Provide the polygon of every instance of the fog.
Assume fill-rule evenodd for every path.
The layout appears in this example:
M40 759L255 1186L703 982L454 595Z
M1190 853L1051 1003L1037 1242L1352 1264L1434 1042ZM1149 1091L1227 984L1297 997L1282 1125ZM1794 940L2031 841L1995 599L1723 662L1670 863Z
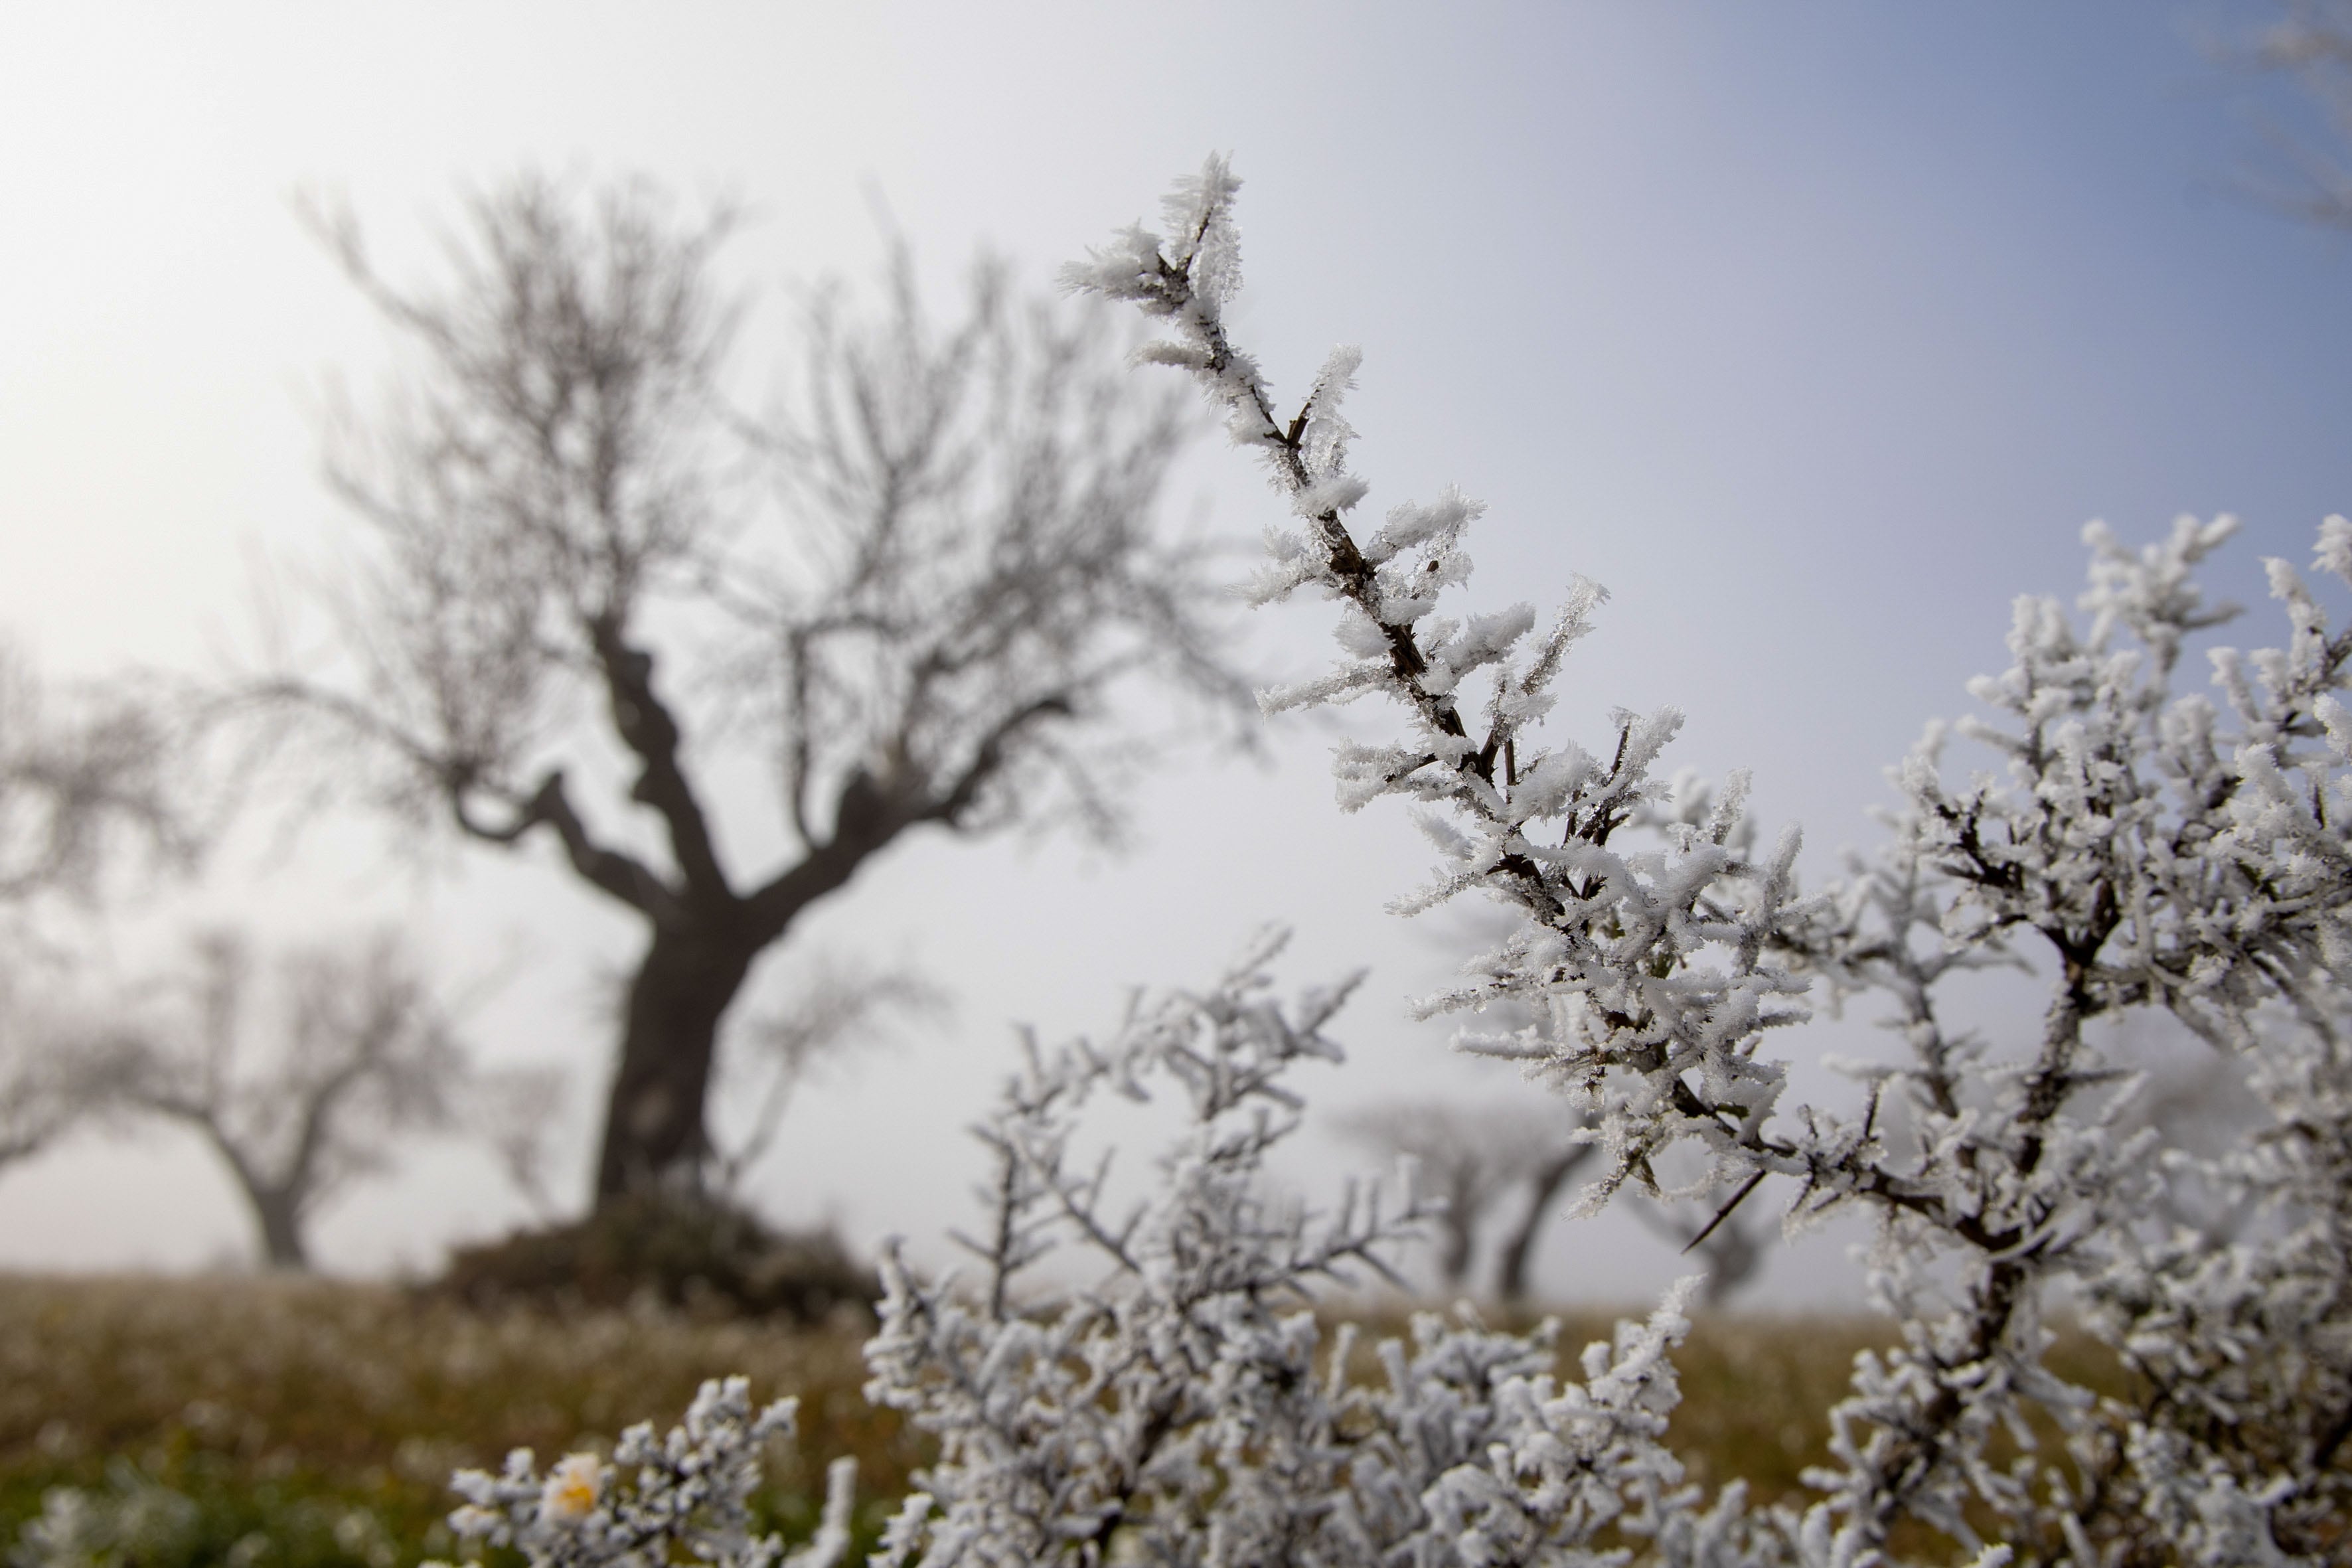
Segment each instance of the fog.
M1752 770L1766 825L1802 824L1813 877L1874 832L1867 814L1926 720L1965 710L1967 678L2000 668L2011 595L2077 590L2086 520L2145 540L2182 511L2243 518L2221 574L2267 641L2261 557L2305 558L2318 520L2352 498L2352 251L2247 194L2298 112L2292 98L2216 53L2256 12L2116 3L1999 14L1826 4L1747 9L1614 5L955 6L412 5L364 16L323 7L89 5L20 11L0 26L0 628L61 681L136 667L216 677L256 657L257 616L348 560L352 526L320 480L320 437L341 395L364 403L394 362L382 326L294 216L303 195L348 200L392 277L428 275L461 198L525 167L585 182L633 174L747 211L729 276L761 291L741 363L751 389L782 359L798 287L866 272L898 231L943 299L983 246L1034 289L1216 150L1241 172L1247 288L1234 319L1286 395L1339 341L1363 345L1357 457L1376 509L1456 483L1491 507L1474 541L1481 601L1555 603L1580 572L1612 590L1554 723L1590 740L1612 709L1682 708L1678 763ZM1460 926L1383 912L1425 874L1425 853L1402 812L1332 808L1328 722L1274 721L1262 762L1192 748L1135 793L1133 846L910 837L795 931L787 946L905 958L953 994L954 1015L809 1086L751 1191L772 1216L926 1246L967 1210L980 1155L961 1135L1009 1064L1014 1022L1054 1037L1114 1026L1130 987L1199 984L1260 923L1296 928L1284 972L1303 984L1369 967L1315 1113L1396 1095L1538 1095L1404 1013L1454 963ZM465 1030L490 1062L562 1061L574 1071L558 1193L582 1200L609 1053L610 994L638 939L536 847L508 857L328 816L291 834L262 802L195 884L141 885L102 910L53 910L54 940L127 976L198 923L233 918L281 941L397 921L472 1005ZM0 1175L0 1265L54 1268L196 1268L249 1257L248 1221L201 1148L175 1134L95 1131ZM340 1272L429 1270L446 1245L520 1223L528 1209L477 1150L422 1142L396 1171L322 1215L318 1250ZM1669 1248L1622 1217L1557 1233L1538 1272L1548 1293L1621 1302L1650 1294L1680 1268ZM1246 542L1278 512L1246 461L1203 440L1169 493L1178 521ZM1250 657L1295 674L1330 649L1323 605L1260 611ZM1816 1301L1853 1279L1833 1235L1775 1262L1761 1298ZM1867 1013L1780 1042L1799 1058L1869 1048ZM1292 1179L1320 1194L1360 1153L1318 1135Z

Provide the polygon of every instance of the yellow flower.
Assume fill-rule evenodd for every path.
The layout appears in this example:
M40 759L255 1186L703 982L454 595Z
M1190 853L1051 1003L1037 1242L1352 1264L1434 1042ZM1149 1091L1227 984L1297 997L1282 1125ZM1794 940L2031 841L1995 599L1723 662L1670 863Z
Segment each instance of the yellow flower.
M574 1453L564 1458L550 1470L541 1498L541 1517L562 1524L574 1524L588 1515L597 1505L605 1467L591 1453Z

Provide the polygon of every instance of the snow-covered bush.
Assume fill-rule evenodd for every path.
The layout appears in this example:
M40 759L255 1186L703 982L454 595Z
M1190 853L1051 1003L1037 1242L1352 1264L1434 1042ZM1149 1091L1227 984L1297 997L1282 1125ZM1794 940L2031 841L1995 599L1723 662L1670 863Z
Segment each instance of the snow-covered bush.
M890 1524L877 1563L929 1564L1150 1562L1474 1563L1528 1557L1568 1562L1609 1530L1647 1529L1681 1470L1658 1442L1677 1394L1666 1352L1687 1327L1676 1298L1585 1355L1586 1384L1557 1383L1552 1329L1517 1336L1422 1318L1410 1345L1381 1345L1378 1382L1350 1379L1352 1333L1326 1345L1309 1300L1314 1285L1370 1269L1426 1215L1408 1192L1391 1203L1366 1190L1321 1218L1270 1197L1262 1180L1265 1155L1296 1130L1299 1097L1286 1078L1299 1061L1339 1055L1321 1031L1348 988L1312 992L1286 1009L1268 994L1276 936L1260 941L1213 990L1139 1007L1110 1042L1035 1050L982 1130L996 1163L986 1226L964 1243L982 1261L975 1278L922 1283L892 1259L881 1329L867 1346L869 1398L899 1408L939 1442L940 1458ZM761 1565L779 1560L781 1542L719 1529L686 1537L672 1526L708 1496L729 1495L736 1521L754 1484L757 1430L737 1389L727 1424L689 1416L624 1501L614 1482L655 1449L648 1428L631 1435L608 1468L577 1455L543 1475L519 1453L503 1477L462 1476L461 1534L520 1546L547 1563L652 1563L656 1540L680 1539L703 1561ZM1102 1163L1076 1162L1073 1139L1089 1101L1104 1092L1145 1099L1172 1086L1190 1113L1155 1185L1132 1212L1113 1213ZM1098 1266L1096 1284L1063 1292L1022 1289L1030 1268L1064 1245L1085 1250ZM680 1477L710 1478L688 1502ZM759 1421L788 1423L783 1405Z
M753 1412L746 1379L705 1382L681 1423L658 1440L649 1422L625 1431L607 1462L590 1453L568 1454L541 1476L529 1449L512 1451L501 1474L462 1470L453 1483L467 1502L451 1516L450 1524L464 1538L520 1549L533 1563L622 1568L662 1568L681 1549L696 1561L750 1568L833 1568L848 1546L853 1463L840 1459L829 1468L827 1503L815 1539L799 1552L787 1553L776 1536L752 1534L749 1501L759 1484L764 1448L792 1434L796 1408L789 1398Z
M1303 1304L1319 1279L1370 1267L1424 1208L1363 1195L1320 1220L1270 1199L1258 1166L1295 1121L1294 1064L1335 1053L1322 1033L1338 992L1282 1010L1267 999L1260 949L1214 989L1139 1011L1110 1043L1035 1054L985 1129L998 1171L978 1276L925 1283L893 1267L867 1392L936 1436L940 1458L889 1529L877 1563L1847 1565L1894 1561L2231 1564L2342 1562L2352 1536L2352 1049L2342 973L2352 959L2352 715L2336 698L2351 651L2293 568L2270 564L2290 626L2284 647L2211 656L2221 700L2173 691L2185 639L2226 617L2201 599L2193 571L2231 526L2190 522L2137 554L2096 529L2082 626L2051 600L2020 601L2008 672L1974 688L1989 715L1959 729L2004 764L1954 783L1935 733L1909 762L1892 842L1832 888L1801 893L1793 833L1758 855L1735 778L1695 811L1672 810L1657 767L1680 716L1622 714L1595 749L1541 733L1553 684L1604 596L1582 584L1548 623L1528 608L1440 613L1472 572L1461 542L1479 507L1453 491L1361 529L1342 405L1360 356L1338 351L1287 418L1223 320L1240 279L1232 176L1218 160L1171 196L1165 236L1136 227L1066 275L1072 286L1135 303L1171 331L1145 357L1192 372L1291 504L1257 596L1313 591L1339 604L1343 661L1268 709L1385 697L1402 716L1396 738L1339 752L1342 806L1397 795L1412 803L1444 858L1413 909L1476 890L1518 911L1514 932L1432 1011L1510 1000L1536 1023L1475 1047L1523 1061L1591 1121L1604 1158L1587 1206L1699 1163L1679 1192L1727 1210L1776 1182L1790 1225L1855 1208L1876 1217L1871 1289L1904 1327L1899 1348L1859 1358L1811 1509L1749 1509L1738 1483L1704 1494L1664 1447L1681 1293L1559 1379L1550 1339L1423 1320L1363 1378ZM2132 1035L2112 1022L2160 1008L2242 1064L2269 1120L2221 1156L2167 1148L2130 1118ZM1792 1106L1767 1032L1808 1019L1807 994L1885 996L1905 1050L1898 1066L1865 1068L1856 1110ZM1072 1127L1092 1096L1173 1083L1192 1118L1139 1211L1111 1215L1100 1171L1074 1163ZM527 1461L502 1481L495 1529L543 1561L635 1561L644 1535L590 1550ZM2042 1027L2026 1039L1985 1039L1951 1022L1948 979L2022 961L2050 986ZM2068 1384L2044 1363L2059 1310L2075 1311L2128 1374L2106 1395ZM2167 1182L2224 1195L2252 1218L2226 1234L2163 1226ZM1057 1244L1093 1255L1100 1279L1060 1296L1024 1290L1023 1272ZM2318 567L2352 584L2352 523L2332 518L2320 532ZM717 1561L768 1561L780 1547L737 1541L696 1548Z

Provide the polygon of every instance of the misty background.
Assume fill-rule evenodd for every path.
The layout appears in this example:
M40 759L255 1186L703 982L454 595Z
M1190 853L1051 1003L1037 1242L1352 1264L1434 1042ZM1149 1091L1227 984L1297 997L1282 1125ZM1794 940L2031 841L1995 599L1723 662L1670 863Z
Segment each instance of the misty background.
M320 481L320 441L341 387L364 399L394 362L382 325L293 215L304 193L349 201L389 277L428 275L462 197L527 166L585 181L642 172L692 202L731 197L750 215L722 266L761 296L738 361L753 396L790 336L795 286L869 273L896 229L942 304L982 246L1036 288L1215 149L1241 173L1247 287L1231 319L1289 396L1337 341L1363 345L1358 460L1376 510L1457 483L1491 508L1472 539L1480 602L1555 604L1579 572L1610 587L1600 631L1576 651L1555 726L1591 742L1612 707L1684 709L1677 763L1751 770L1765 828L1801 823L1815 880L1890 796L1880 775L1976 674L2000 669L2011 595L2076 591L2088 519L2144 541L2184 511L2244 519L2216 574L2269 640L2260 558L2305 558L2320 518L2352 502L2352 246L2257 199L2311 123L2292 91L2229 58L2270 7L2119 4L1936 11L1859 5L1194 6L1182 16L1096 6L414 5L374 17L262 5L20 9L0 21L0 625L57 682L133 667L214 673L255 658L257 604L347 556L352 527ZM1421 881L1427 857L1401 813L1332 809L1327 724L1272 723L1265 763L1191 752L1139 792L1126 854L1052 839L901 844L793 933L796 944L915 963L953 995L954 1012L810 1085L747 1190L764 1214L932 1251L982 1165L961 1131L1008 1066L1015 1020L1052 1037L1114 1026L1131 987L1200 984L1262 921L1297 928L1284 973L1301 984L1370 966L1315 1114L1388 1097L1535 1095L1404 1013L1454 962L1446 914L1401 922L1381 907ZM281 941L397 922L468 1006L463 1030L484 1059L572 1067L555 1192L577 1201L601 1105L613 980L638 937L542 859L397 845L368 821L324 817L290 837L263 810L216 854L205 878L61 923L62 940L131 974L201 921L232 917ZM143 1127L134 1138L93 1131L0 1175L0 1265L47 1268L197 1268L247 1258L248 1220L194 1140ZM317 1250L334 1271L415 1270L528 1215L478 1149L422 1141L394 1173L323 1214ZM1555 1235L1537 1271L1547 1294L1613 1302L1641 1298L1679 1271L1671 1249L1621 1215ZM1188 526L1247 542L1278 510L1245 461L1203 439L1168 492ZM1309 602L1251 616L1249 653L1273 673L1306 671L1330 651L1327 613ZM1808 1302L1846 1279L1833 1236L1775 1262L1760 1295ZM1866 1016L1781 1040L1793 1057L1869 1048ZM1327 1139L1294 1179L1318 1194L1366 1155Z

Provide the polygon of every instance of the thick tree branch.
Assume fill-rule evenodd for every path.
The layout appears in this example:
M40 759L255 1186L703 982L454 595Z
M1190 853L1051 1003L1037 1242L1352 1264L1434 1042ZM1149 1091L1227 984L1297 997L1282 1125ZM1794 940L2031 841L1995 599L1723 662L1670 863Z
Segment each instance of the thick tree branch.
M630 855L596 842L570 802L562 770L550 772L530 799L505 824L488 824L475 816L463 790L453 788L447 797L457 824L468 837L503 847L512 846L536 826L545 826L556 834L574 871L583 879L617 900L658 921L673 916L679 896L658 874Z
M615 732L643 763L631 797L655 810L662 818L688 896L702 900L729 901L735 896L719 860L702 806L680 763L681 731L674 715L652 689L653 655L629 645L617 623L606 616L591 626L598 663L605 682Z
M919 811L916 820L936 821L955 827L1005 763L1010 749L1027 729L1045 719L1071 716L1075 708L1066 694L1057 692L1027 702L998 721L982 739L968 763L949 785Z
M837 827L834 836L737 902L744 938L765 943L780 938L798 913L814 900L846 885L865 859L887 845L908 824L902 819L881 816L857 831L845 833Z

